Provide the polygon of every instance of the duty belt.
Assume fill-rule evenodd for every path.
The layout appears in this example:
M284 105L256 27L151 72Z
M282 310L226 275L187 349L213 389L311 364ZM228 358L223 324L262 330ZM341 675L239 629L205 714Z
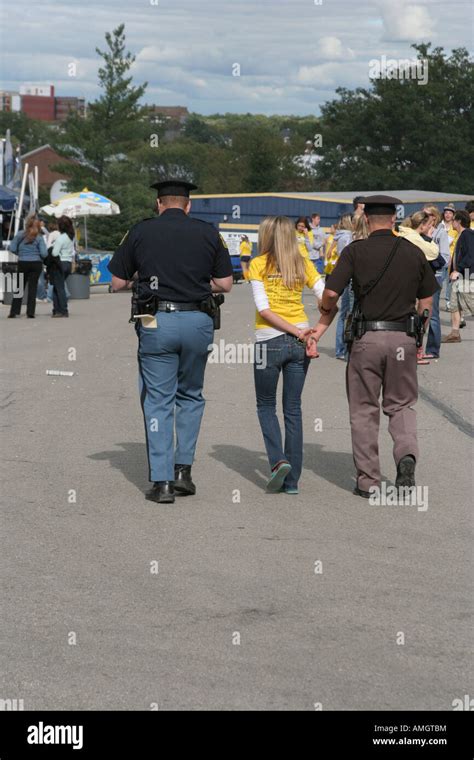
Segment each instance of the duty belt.
M404 332L406 333L407 329L407 325L406 321L402 322L386 321L362 321L362 327L364 331L393 331Z
M194 303L188 302L180 303L165 301L159 301L157 308L158 311L170 312L179 311L200 311L201 309L200 303Z

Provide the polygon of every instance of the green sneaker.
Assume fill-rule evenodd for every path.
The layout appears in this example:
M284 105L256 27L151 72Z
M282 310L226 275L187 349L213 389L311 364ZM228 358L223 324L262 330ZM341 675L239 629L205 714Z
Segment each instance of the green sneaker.
M276 464L272 469L272 474L267 484L266 489L267 493L278 493L283 485L284 480L290 471L292 466L286 461L281 461Z

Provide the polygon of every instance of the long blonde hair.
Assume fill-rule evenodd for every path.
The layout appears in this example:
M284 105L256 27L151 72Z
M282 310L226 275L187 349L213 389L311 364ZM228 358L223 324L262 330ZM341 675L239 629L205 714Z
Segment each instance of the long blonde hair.
M343 230L352 231L353 224L352 222L352 218L351 214L346 213L341 215L336 225L336 230Z
M306 277L305 261L300 252L294 230L294 223L286 215L276 217L267 217L262 220L259 228L258 249L260 254L267 254L265 275L276 272L281 274L283 285L290 288L304 285Z
M356 215L353 221L353 240L359 240L368 238L369 232L367 222L364 214Z

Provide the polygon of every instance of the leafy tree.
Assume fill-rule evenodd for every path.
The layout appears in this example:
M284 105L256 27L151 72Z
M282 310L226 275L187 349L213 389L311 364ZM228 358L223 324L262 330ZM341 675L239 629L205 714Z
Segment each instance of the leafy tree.
M143 216L143 178L134 159L136 154L157 130L151 119L149 110L139 105L147 85L134 86L129 72L135 58L125 47L124 24L104 36L108 45L105 51L95 50L103 60L98 73L99 84L103 91L100 97L88 106L86 119L71 113L66 123L64 130L59 136L55 147L64 155L74 158L77 162L76 166L58 164L55 168L69 175L68 189L72 191L80 190L86 186L111 198L120 205L122 212L120 217L97 218L91 217L88 223L91 243L98 247L113 248L118 243L131 220L136 221Z
M473 66L466 49L453 50L449 57L440 47L430 51L431 44L414 45L418 60L427 62L428 81L423 85L415 78L375 78L370 89L358 88L353 91L342 88L337 90L338 98L322 106L323 159L318 168L318 179L326 184L326 189L350 188L355 189L413 188L440 191L469 193L472 189L473 141L472 103L474 99L474 85Z
M19 146L22 154L34 149L46 143L50 143L53 138L54 132L54 126L46 122L31 119L21 112L12 112L0 111L0 135L5 136L7 129L11 129L12 144L15 148Z

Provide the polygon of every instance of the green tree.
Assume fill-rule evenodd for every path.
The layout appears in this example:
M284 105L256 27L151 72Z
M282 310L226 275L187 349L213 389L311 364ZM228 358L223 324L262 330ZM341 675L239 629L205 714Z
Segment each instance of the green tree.
M114 248L129 225L143 217L142 205L144 196L143 179L140 175L140 165L135 162L135 153L139 153L157 130L156 125L151 120L149 110L139 104L148 84L135 86L129 73L135 58L125 47L124 24L105 35L107 46L106 51L95 49L102 60L98 73L99 84L102 90L100 97L89 105L85 119L71 113L55 146L61 154L75 159L76 164L72 166L58 164L55 168L69 175L68 189L76 192L86 186L111 198L120 205L122 213L120 217L95 218L91 216L88 226L91 244L100 248Z
M449 57L441 48L430 49L430 44L414 45L418 60L427 62L427 82L423 84L416 78L376 78L369 89L359 88L353 91L342 88L337 90L338 98L325 104L322 108L323 159L318 168L318 179L329 189L358 189L411 188L440 191L468 193L472 191L473 139L473 113L474 87L473 64L466 49L454 49Z
M0 111L0 135L5 136L7 128L11 130L12 145L16 148L19 146L22 154L34 149L44 144L51 143L54 135L54 126L48 123L31 119L21 112L8 112Z

